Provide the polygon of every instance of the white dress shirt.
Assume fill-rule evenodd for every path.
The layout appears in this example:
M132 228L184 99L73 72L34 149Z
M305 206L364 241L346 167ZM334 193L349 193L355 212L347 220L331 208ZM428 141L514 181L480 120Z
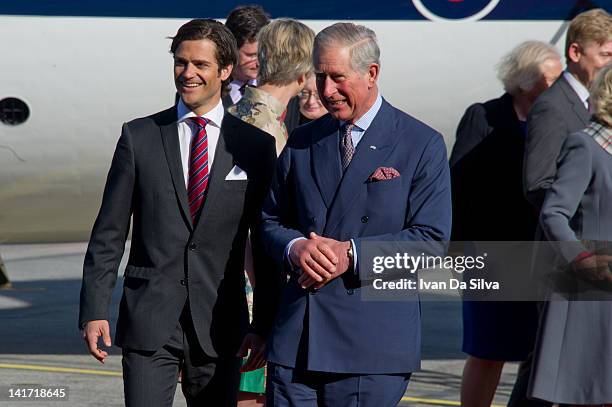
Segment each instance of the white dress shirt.
M232 100L232 103L235 104L241 99L243 95L240 91L240 88L246 83L242 81L232 80L229 85L230 89L229 94ZM249 86L257 87L257 79L253 79L246 82Z
M353 144L354 148L356 149L366 130L368 129L382 105L382 98L379 92L374 103L371 107L365 114L355 121L354 125L351 131L351 137ZM340 121L340 127L344 126L347 123L344 121Z
M589 109L588 103L588 99L590 95L588 89L580 82L570 73L568 71L564 71L563 74L564 77L569 84L576 93L584 105L587 110Z
M196 117L196 114L187 108L180 98L177 106L178 118L177 122L182 165L186 189L188 186L189 160L190 156L190 149L192 138L196 133L198 126L190 120L186 120L191 117ZM220 128L224 114L224 110L221 99L218 103L212 110L200 116L210 121L206 127L208 142L208 161L209 173L212 168L215 153L220 133Z

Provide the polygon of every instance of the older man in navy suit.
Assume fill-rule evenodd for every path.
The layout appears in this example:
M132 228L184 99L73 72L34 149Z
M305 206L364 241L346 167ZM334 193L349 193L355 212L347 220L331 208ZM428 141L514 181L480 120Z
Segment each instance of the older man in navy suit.
M325 29L316 36L313 56L319 94L329 114L294 131L278 161L277 174L263 212L263 232L269 253L285 264L290 277L269 343L269 370L267 398L268 406L395 406L404 394L411 373L420 368L420 311L418 301L365 301L360 294L371 282L368 267L361 256L362 241L443 241L449 238L451 218L449 173L443 137L431 128L393 107L382 98L377 87L380 65L376 34L365 27L341 22Z

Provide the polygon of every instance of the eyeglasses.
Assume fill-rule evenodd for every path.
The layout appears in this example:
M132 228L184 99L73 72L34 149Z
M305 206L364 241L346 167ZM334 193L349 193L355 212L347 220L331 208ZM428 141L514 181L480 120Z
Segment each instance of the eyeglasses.
M308 100L311 96L315 98L315 100L320 100L318 93L315 91L310 91L302 90L298 95L300 99L304 100Z

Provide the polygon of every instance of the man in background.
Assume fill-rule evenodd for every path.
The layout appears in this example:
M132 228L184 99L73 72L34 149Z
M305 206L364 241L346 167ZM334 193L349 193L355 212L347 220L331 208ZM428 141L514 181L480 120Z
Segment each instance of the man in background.
M559 79L547 90L543 92L534 104L528 117L528 127L525 150L524 175L524 187L527 198L539 212L545 193L552 183L556 173L556 161L563 144L568 135L587 126L590 116L588 109L589 86L600 69L612 61L612 16L602 9L594 9L577 15L571 22L566 36L565 54L567 67Z
M225 25L232 33L236 39L238 50L238 61L232 73L232 79L229 85L229 96L231 103L227 100L224 105L229 106L238 102L244 94L245 90L248 86L257 86L257 77L259 65L257 56L258 46L257 35L262 28L269 23L269 16L260 5L250 5L248 6L240 6L231 11L227 18Z

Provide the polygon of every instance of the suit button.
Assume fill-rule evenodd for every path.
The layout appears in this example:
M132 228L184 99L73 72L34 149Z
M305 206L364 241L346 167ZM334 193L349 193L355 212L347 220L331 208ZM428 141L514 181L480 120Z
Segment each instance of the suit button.
M352 295L354 294L354 290L352 289L348 289L347 292L348 295Z
M182 286L186 286L187 284L186 280L182 279L181 281L180 279L180 283Z
M189 250L194 251L196 250L197 246L198 245L194 242L191 242L189 245Z
M362 216L361 218L361 222L363 223L367 223L369 219L369 217L367 216Z

